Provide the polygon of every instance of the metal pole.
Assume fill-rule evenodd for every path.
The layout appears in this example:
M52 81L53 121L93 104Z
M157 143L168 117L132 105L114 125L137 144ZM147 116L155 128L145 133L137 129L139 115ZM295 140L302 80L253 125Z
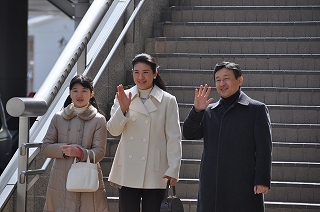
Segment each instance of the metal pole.
M19 149L18 164L18 172L17 193L17 200L16 205L17 211L21 212L25 212L26 210L27 186L27 181L25 180L24 179L24 183L19 183L21 182L20 178L22 173L28 169L28 160L29 150L26 151L26 154L21 154L21 152ZM29 142L29 117L19 117L19 147L21 148L22 145Z
M75 4L75 29L77 28L90 6L89 0L79 0L78 3ZM82 74L84 71L86 67L87 49L87 45L86 45L83 51L78 59L77 64L77 72L78 74Z

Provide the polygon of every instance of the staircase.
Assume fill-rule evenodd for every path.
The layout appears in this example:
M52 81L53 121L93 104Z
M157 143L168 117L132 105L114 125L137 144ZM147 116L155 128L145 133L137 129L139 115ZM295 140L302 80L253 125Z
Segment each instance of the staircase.
M194 0L172 0L170 8L162 8L162 22L155 24L154 31L155 37L146 40L146 52L152 54L160 65L160 74L168 86L168 91L177 97L180 110L180 117L182 124L192 105L195 87L206 83L214 87L213 70L215 64L224 60L238 63L243 70L244 80L242 90L251 97L266 103L269 109L272 123L273 142L272 187L265 197L267 212L280 212L320 211L320 68L320 1L315 0ZM202 150L202 140L191 141L183 140L183 159L181 169L180 180L177 186L177 196L183 199L185 212L196 212L199 167ZM110 137L108 141L108 153L102 163L110 206L110 211L117 212L117 190L109 186L107 178L119 139ZM212 96L215 100L219 99L217 92L213 89ZM129 76L126 84L132 84L132 80Z

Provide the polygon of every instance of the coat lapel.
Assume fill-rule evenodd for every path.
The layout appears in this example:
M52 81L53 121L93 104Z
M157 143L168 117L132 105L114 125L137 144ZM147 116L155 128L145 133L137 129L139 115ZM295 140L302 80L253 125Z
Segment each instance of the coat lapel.
M143 104L139 97L140 96L136 96L132 101L130 105L130 109L143 114L149 116L149 114L146 108Z
M153 101L155 100L156 101L161 102L163 96L163 92L158 86L154 85L154 87L151 92L150 94L150 98L143 104L144 103L140 100L137 86L135 86L131 89L130 89L132 93L132 101L130 105L130 109L134 110L138 112L146 115L149 116L149 113L153 112L157 110L157 106L155 105Z
M157 109L156 105L155 105L151 99L150 97L144 104L144 105L148 112L149 113L156 111Z
M132 92L132 98L130 106L130 109L143 114L149 116L149 114L139 97L138 87L136 86L132 87L132 88L128 90L128 92Z

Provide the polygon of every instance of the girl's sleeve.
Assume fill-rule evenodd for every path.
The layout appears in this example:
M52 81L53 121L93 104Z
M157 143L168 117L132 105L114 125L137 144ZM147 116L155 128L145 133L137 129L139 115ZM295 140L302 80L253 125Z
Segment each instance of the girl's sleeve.
M64 158L63 155L63 154L60 148L61 145L65 145L68 143L58 143L58 133L57 120L58 116L59 115L55 114L52 119L50 123L49 127L45 136L42 142L41 151L41 152L45 157L50 158Z
M93 138L92 145L92 149L90 150L94 151L95 155L95 161L96 163L101 161L104 157L106 153L107 133L107 125L105 117L102 115L100 115L98 119L97 125L93 136L91 137ZM87 159L87 150L86 152L83 148L82 153L82 161L86 161ZM94 154L90 153L90 158L93 163L93 155Z

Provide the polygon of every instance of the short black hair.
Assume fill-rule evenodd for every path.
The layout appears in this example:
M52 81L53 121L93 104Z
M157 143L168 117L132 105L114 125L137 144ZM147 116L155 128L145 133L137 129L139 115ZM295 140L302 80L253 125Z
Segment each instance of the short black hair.
M216 72L220 70L221 69L226 68L233 71L234 74L236 79L238 79L241 75L242 77L242 72L240 66L237 64L233 62L230 62L224 61L220 63L217 63L214 69L214 77L216 73Z

